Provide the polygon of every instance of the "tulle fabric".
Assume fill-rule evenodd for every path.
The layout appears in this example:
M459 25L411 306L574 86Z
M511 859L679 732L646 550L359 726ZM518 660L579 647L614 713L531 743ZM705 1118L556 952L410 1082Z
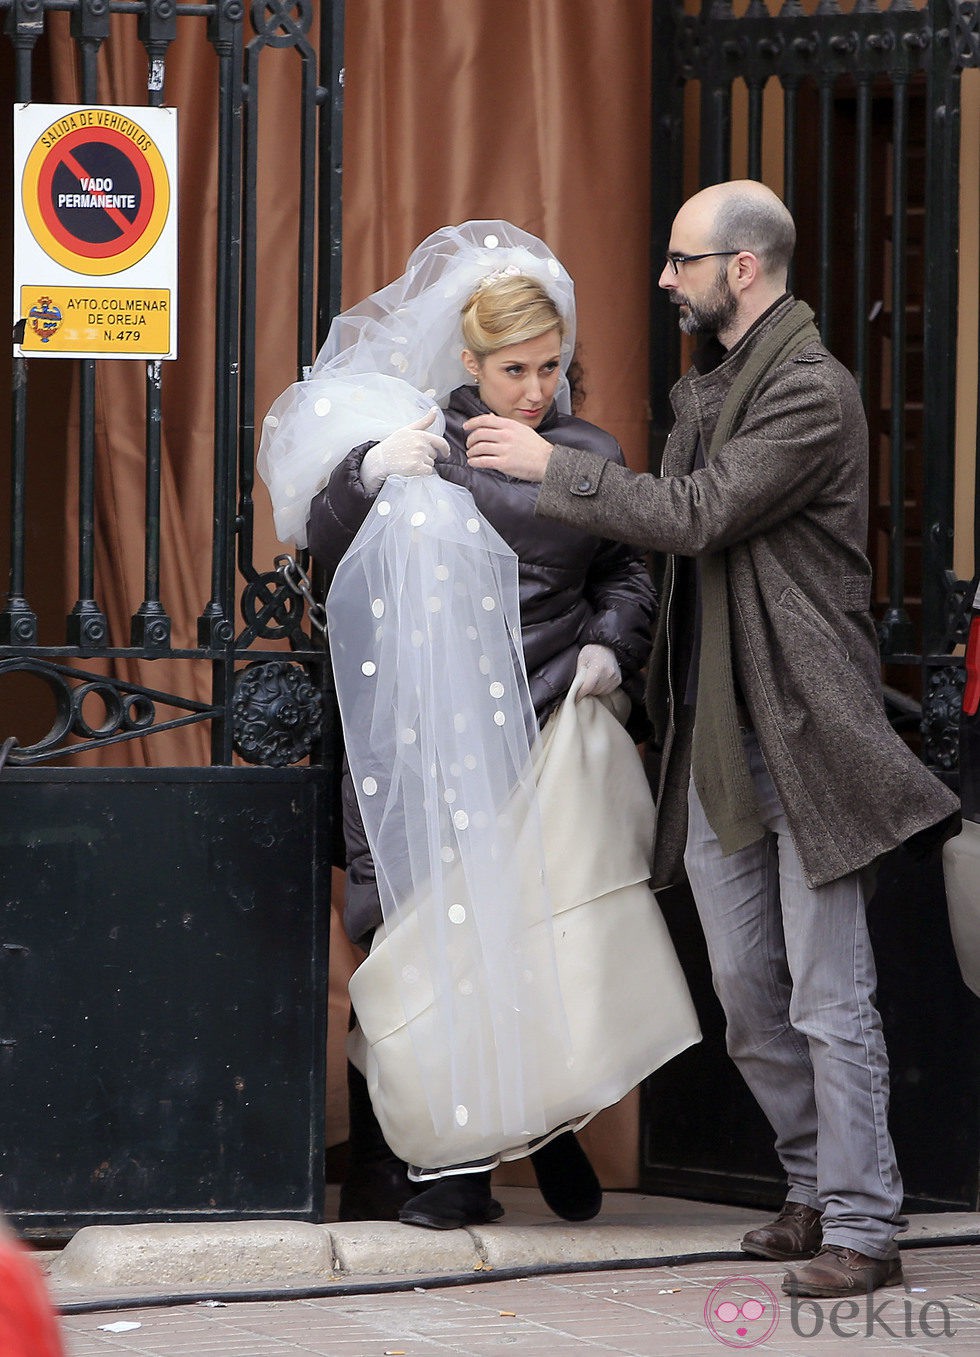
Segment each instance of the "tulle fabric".
M390 982L407 1019L434 995L443 1049L434 1065L432 1048L414 1050L418 1079L437 1139L449 1144L452 1128L480 1126L488 1141L533 1140L552 1131L542 1100L541 1059L567 1059L570 1041L558 976L531 755L538 733L523 667L516 556L477 510L469 491L434 476L388 478L336 574L327 602L331 653L347 754L375 867L392 965ZM477 286L498 274L526 273L546 287L565 323L558 408L570 410L566 372L576 340L573 281L543 242L504 221L474 221L437 230L413 252L402 277L336 318L309 377L281 394L264 421L257 464L272 496L277 535L305 547L310 503L350 449L403 427L436 408L432 432L445 432L441 404L469 378L462 364L461 308ZM452 1064L447 1097L444 1056Z
M437 414L430 431L441 435L446 427L442 410L407 382L382 374L349 375L341 371L329 371L287 388L276 400L264 420L257 462L258 470L270 490L277 538L304 548L307 544L307 526L312 498L324 488L334 467L354 448L367 441L378 441L435 409Z
M570 414L570 393L566 374L575 346L574 283L543 241L505 221L472 221L435 231L414 250L401 277L335 318L308 380L293 385L277 399L263 423L257 468L270 489L278 538L306 547L309 506L339 460L353 447L370 439L379 439L419 418L435 405L444 406L453 389L471 380L462 363L461 308L479 285L497 274L519 273L534 277L553 299L565 324L557 402L559 410ZM441 434L445 426L440 413L431 431Z
M327 602L332 660L348 758L376 871L395 985L407 1020L434 1000L442 1049L415 1046L415 1062L436 1137L451 1145L454 1127L478 1124L492 1141L497 1126L502 1136L532 1139L549 1131L539 1059L564 1060L569 1040L558 979L532 761L537 732L520 641L516 555L476 509L469 491L434 476L389 477L334 578ZM448 1098L444 1071L447 1054L451 1065Z

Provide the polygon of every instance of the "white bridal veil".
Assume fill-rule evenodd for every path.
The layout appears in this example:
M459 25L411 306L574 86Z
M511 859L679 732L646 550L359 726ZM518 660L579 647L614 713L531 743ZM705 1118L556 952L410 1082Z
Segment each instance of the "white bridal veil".
M270 489L279 540L305 546L309 506L339 460L360 443L379 439L424 415L435 404L444 405L453 389L471 380L462 363L461 307L479 284L492 276L509 272L533 276L553 298L565 323L558 405L567 414L570 409L566 372L575 346L574 286L567 272L541 240L505 221L474 221L438 229L414 250L401 277L335 318L308 380L291 385L274 403L264 421L257 468ZM445 426L440 413L430 431L441 434Z
M469 491L433 476L388 479L334 578L327 604L331 652L347 753L375 866L392 964L387 982L406 1016L434 1004L439 1038L414 1043L413 1054L436 1140L427 1163L452 1163L453 1129L471 1125L502 1144L548 1133L538 1061L542 1050L563 1061L568 1037L556 968L530 758L537 732L521 648L516 556L477 510ZM574 347L574 293L570 276L541 241L506 222L487 221L442 228L417 246L402 277L336 318L308 379L289 388L274 404L264 423L258 465L272 493L278 535L305 545L310 502L351 447L383 437L425 413L470 379L462 364L461 307L479 284L500 274L519 273L535 277L555 300L565 323L563 375ZM569 408L565 375L558 400ZM441 409L432 431L445 429Z

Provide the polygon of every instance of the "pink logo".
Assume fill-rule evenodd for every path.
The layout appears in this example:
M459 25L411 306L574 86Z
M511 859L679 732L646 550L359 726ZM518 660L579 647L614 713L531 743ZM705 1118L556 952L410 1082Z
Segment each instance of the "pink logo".
M713 1337L726 1346L742 1349L756 1346L770 1337L778 1324L779 1304L776 1295L767 1285L755 1278L736 1277L724 1280L715 1286L710 1293L704 1307L705 1322Z

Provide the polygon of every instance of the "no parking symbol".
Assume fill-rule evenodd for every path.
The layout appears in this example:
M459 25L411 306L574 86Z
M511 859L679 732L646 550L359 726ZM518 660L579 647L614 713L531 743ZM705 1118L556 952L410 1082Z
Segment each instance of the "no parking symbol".
M15 111L20 215L15 240L15 323L25 318L20 351L52 355L105 356L122 357L175 357L176 236L174 218L175 113L168 109L24 105ZM98 305L91 302L91 281L101 280ZM153 313L154 323L147 325L145 315Z
M122 272L146 257L159 238L170 206L169 175L161 153L142 125L115 109L78 109L50 124L37 139L27 158L22 179L23 210L34 238L49 257L65 267L91 276Z

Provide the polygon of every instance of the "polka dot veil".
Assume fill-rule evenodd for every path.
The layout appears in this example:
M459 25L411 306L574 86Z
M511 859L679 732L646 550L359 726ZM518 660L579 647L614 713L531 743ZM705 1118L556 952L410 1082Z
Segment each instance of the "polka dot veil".
M435 1005L438 1040L427 1045L412 1027L414 1052L433 1125L433 1165L453 1165L453 1134L474 1122L502 1146L549 1132L540 1098L539 1051L561 1060L568 1041L558 982L532 769L532 745L538 735L520 645L516 556L476 510L469 492L434 476L388 479L335 577L327 602L333 664L347 752L377 873L393 974L406 1018ZM451 1096L445 1098L447 1061Z
M453 1136L479 1125L491 1145L511 1145L547 1133L537 1061L542 1050L561 1061L568 1053L567 1025L559 988L531 762L537 732L522 662L516 557L478 512L468 492L433 476L388 479L335 577L328 600L330 643L347 752L376 869L396 989L434 1128L431 1167L454 1164ZM565 321L558 408L570 411L566 372L575 342L574 288L570 276L541 240L504 221L473 221L435 231L414 250L401 277L336 318L311 373L280 396L264 420L257 465L270 490L278 537L305 547L311 501L349 450L402 428L436 407L435 434L445 430L441 404L469 377L462 364L461 307L480 283L498 274L526 273L547 288ZM412 1023L415 1014L435 1009L436 1023Z

